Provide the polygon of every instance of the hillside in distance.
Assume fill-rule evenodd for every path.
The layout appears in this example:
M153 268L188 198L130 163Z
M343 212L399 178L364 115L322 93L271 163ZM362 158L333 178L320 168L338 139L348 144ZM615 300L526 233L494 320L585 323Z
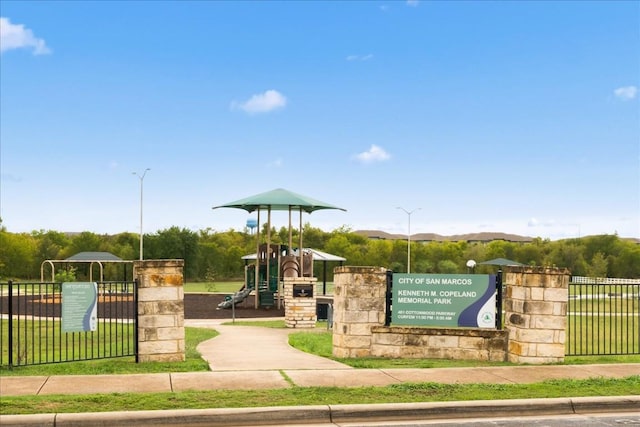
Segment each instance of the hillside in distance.
M411 240L418 242L441 241L456 241L479 242L487 242L499 240L522 243L533 242L533 237L497 232L482 232L480 233L473 233L445 236L434 233L417 233L411 235ZM354 233L373 239L388 240L407 240L407 234L394 234L376 230L355 230Z
M450 241L455 242L459 241L488 243L489 242L499 240L517 243L529 243L533 241L534 237L498 232L481 232L477 233L473 233L445 236L434 233L417 233L411 235L411 241L420 242L437 242ZM355 230L354 233L373 239L388 240L407 240L407 234L395 234L377 230ZM640 245L640 239L636 238L627 238L621 237L621 239L631 241ZM585 238L590 236L581 236Z

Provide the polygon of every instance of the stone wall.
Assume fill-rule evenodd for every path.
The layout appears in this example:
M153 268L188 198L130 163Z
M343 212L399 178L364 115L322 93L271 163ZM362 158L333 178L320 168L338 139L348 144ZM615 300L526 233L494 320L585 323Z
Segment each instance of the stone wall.
M433 358L502 361L510 361L518 363L539 363L558 362L564 359L569 272L564 269L525 267L507 267L503 282L507 290L504 301L505 329L430 328L424 327L385 326L386 286L387 269L379 267L356 267L345 266L334 269L333 352L334 357L356 358L361 357L420 358Z
M384 325L385 317L386 269L381 267L360 267L343 266L334 268L333 341L333 356L338 357L371 357L372 333L372 327Z
M138 281L138 362L148 362L155 361L162 362L185 361L185 342L184 319L183 260L143 260L134 262L134 276Z
M285 313L285 325L289 328L315 328L317 319L316 302L317 288L316 283L317 279L310 277L283 277ZM297 289L311 289L311 295L294 295L294 291L297 287L301 287Z
M552 363L564 361L567 320L568 288L571 273L566 269L538 267L508 267L504 273L503 282L506 288L503 305L505 316L504 328L509 332L509 361L517 363Z
M372 327L372 335L371 356L393 358L429 358L467 360L500 361L507 360L507 351L508 332L485 329L459 329L404 327Z

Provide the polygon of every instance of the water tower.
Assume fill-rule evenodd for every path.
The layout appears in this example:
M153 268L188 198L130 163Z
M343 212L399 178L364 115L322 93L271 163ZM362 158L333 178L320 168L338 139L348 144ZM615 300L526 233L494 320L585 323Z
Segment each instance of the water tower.
M257 219L253 218L249 218L246 222L246 227L250 229L250 234L254 234L254 230L257 226Z

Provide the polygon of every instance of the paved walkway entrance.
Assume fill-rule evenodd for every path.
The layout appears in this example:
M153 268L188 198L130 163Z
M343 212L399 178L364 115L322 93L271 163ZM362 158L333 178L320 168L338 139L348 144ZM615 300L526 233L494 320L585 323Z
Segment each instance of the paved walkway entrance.
M209 364L212 371L244 371L294 369L311 369L316 370L339 369L353 369L347 365L328 359L317 356L295 349L288 344L288 334L298 332L304 332L304 329L282 329L220 324L230 322L226 320L185 320L185 325L195 327L209 327L215 329L221 334L213 339L208 340L200 344L197 349Z

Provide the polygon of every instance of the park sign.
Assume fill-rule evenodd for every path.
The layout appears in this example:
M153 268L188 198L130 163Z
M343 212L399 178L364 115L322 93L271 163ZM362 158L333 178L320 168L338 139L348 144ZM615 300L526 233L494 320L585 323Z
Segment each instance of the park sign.
M93 282L64 282L62 285L62 307L61 311L62 332L81 332L96 331L97 323L97 283Z
M404 325L438 327L452 327L495 328L495 303L496 279L494 275L466 274L459 275L449 274L410 274L394 273L392 286L392 324L397 325Z

